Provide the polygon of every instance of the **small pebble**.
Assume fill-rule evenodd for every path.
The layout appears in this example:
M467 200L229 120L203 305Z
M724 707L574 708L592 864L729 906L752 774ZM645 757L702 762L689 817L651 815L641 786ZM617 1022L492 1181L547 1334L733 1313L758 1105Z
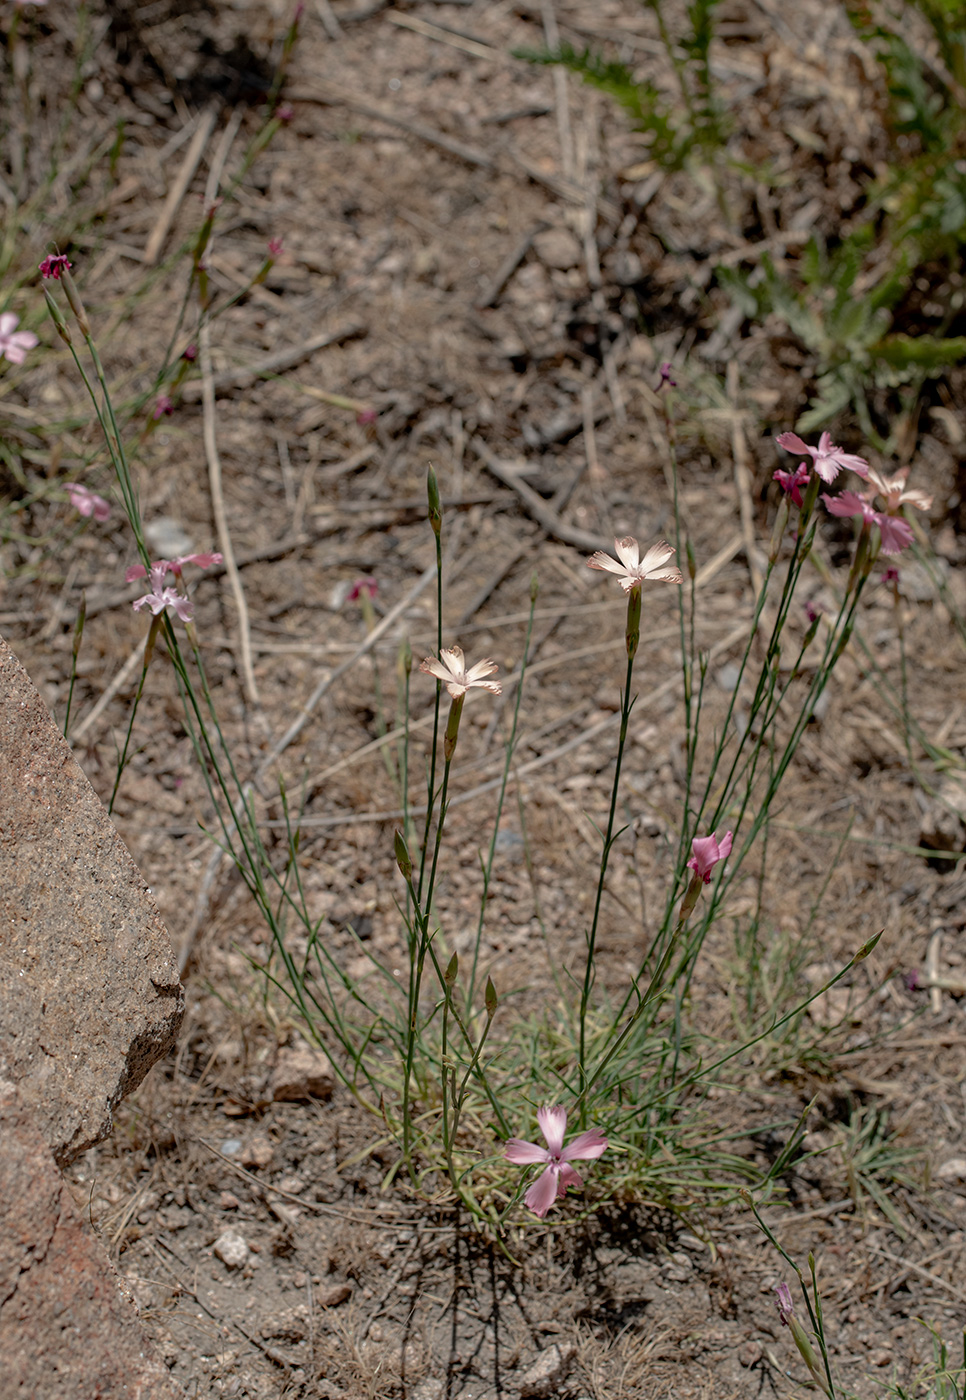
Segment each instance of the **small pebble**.
M243 1267L248 1261L250 1252L247 1242L237 1231L227 1230L220 1235L213 1245L213 1252L224 1264L226 1268L234 1270Z

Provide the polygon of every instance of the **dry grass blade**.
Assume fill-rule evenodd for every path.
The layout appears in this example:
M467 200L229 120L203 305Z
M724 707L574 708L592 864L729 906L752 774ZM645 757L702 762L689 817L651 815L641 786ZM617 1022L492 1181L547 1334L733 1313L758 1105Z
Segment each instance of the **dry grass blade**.
M166 237L187 191L215 125L217 115L214 108L208 108L202 116L181 165L145 247L143 259L146 266L152 266L157 260Z

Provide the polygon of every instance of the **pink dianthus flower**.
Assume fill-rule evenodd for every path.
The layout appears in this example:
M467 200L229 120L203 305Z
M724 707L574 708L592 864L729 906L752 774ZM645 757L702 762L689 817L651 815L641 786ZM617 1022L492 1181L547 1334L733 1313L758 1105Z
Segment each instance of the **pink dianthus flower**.
M545 1148L529 1141L512 1138L505 1144L504 1159L518 1165L546 1163L545 1169L524 1195L525 1204L538 1218L543 1218L557 1199L565 1195L568 1187L582 1188L582 1176L569 1164L575 1160L592 1160L600 1157L608 1148L607 1138L595 1128L578 1135L566 1148L563 1144L568 1112L562 1107L543 1107L537 1111L537 1122L546 1144Z

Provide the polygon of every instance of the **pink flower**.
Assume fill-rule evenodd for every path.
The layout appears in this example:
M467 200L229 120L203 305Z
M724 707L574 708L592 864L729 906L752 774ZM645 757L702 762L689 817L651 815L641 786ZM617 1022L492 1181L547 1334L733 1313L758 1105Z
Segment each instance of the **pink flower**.
M288 123L292 121L294 116L293 108L288 104L282 104L275 110L275 116L281 123Z
M881 579L882 584L898 584L900 577L898 568L894 565L889 565L883 572Z
M66 255L48 255L39 266L40 273L46 279L60 280L62 273L69 271L73 265L69 261Z
M674 548L662 540L651 546L641 560L637 539L630 537L615 540L615 549L620 563L601 551L595 552L587 562L590 568L607 571L619 576L620 586L628 593L647 579L682 584L683 577L679 569L666 563L675 553Z
M671 387L677 387L677 381L673 379L671 362L663 362L660 366L659 370L660 378L658 388L662 387L666 384Z
M193 615L193 605L190 599L179 593L173 588L164 584L164 579L169 567L168 561L162 560L152 564L150 572L151 591L134 601L132 607L138 612L147 606L155 617L167 608L173 610L183 622L190 621ZM128 569L128 579L139 576Z
M687 862L687 866L703 879L705 884L709 884L715 866L732 852L733 833L729 830L719 841L715 833L703 838L695 838L692 842L692 858Z
M810 600L804 603L804 610L809 624L814 624L821 615L822 609Z
M160 570L160 577L162 584L166 573L170 571L180 578L183 565L190 563L204 569L223 562L223 555L218 552L209 552L205 553L194 553L171 560L159 560L152 563L150 572L153 584L156 572ZM125 574L126 583L146 577L149 572L142 563L129 566Z
M809 477L807 466L803 461L794 472L788 472L778 469L773 474L773 479L777 480L784 491L791 499L796 506L801 507L803 503L801 487L807 484Z
M192 363L197 359L198 351L197 345L193 343L188 345L182 354L181 358L187 362Z
M817 448L810 447L797 435L790 431L777 436L777 444L787 451L799 454L806 453L812 457L816 472L826 483L832 484L840 469L851 469L863 478L868 475L869 465L866 460L856 455L847 453L832 443L829 432L822 432Z
M0 315L0 360L5 356L10 363L19 365L24 363L27 351L38 345L38 338L34 333L27 331L16 331L20 318L12 312L5 312Z
M450 649L442 649L439 661L431 657L424 659L419 667L421 672L433 675L444 683L448 692L453 699L462 698L471 688L482 688L497 696L502 693L502 684L483 679L499 670L497 664L486 658L466 671L463 651L458 645Z
M280 236L270 240L268 244L268 250L271 257L276 259L281 254L283 246L283 238Z
M93 516L96 521L103 523L109 518L111 508L106 500L79 483L71 483L66 488L72 505L84 518Z
M374 577L368 576L358 579L347 595L347 601L357 601L360 597L362 593L367 593L370 599L374 597L378 590L378 585L377 581Z
M903 504L909 504L921 511L927 511L932 505L933 497L919 489L906 487L908 468L902 469L894 476L890 478L885 477L871 467L868 476L868 480L873 490L865 493L870 499L876 492L884 498L886 513L897 514Z
M776 1286L776 1301L782 1326L789 1326L789 1320L794 1314L794 1308L791 1293L788 1285L784 1282Z
M524 1195L525 1204L538 1218L543 1218L557 1199L564 1196L569 1186L579 1189L583 1186L583 1179L570 1164L573 1160L591 1160L600 1157L608 1146L607 1138L596 1128L578 1135L565 1149L563 1142L567 1119L567 1111L560 1107L542 1107L537 1113L537 1122L546 1143L546 1148L528 1141L512 1138L506 1144L504 1156L509 1162L519 1165L546 1163L545 1169Z
M366 408L359 411L356 416L356 421L359 426L369 426L376 422L378 414L375 408Z
M156 422L163 416L172 416L174 409L174 405L172 400L167 394L160 394L156 401L152 416Z
M911 544L913 537L911 526L905 520L875 511L868 500L854 492L846 491L834 497L824 494L822 499L830 513L839 517L861 516L865 524L878 526L880 532L882 552L888 555L896 555Z

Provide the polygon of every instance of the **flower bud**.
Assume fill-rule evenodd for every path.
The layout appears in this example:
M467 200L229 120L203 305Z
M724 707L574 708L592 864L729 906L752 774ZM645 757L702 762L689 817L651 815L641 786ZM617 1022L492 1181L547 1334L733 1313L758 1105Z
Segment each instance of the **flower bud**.
M401 874L408 883L411 878L413 867L406 843L402 834L397 829L394 833L394 850L396 862Z
M90 337L90 327L85 308L69 271L65 268L61 273L61 280L70 305L75 315L82 333L86 337Z
M451 761L456 747L458 735L461 713L465 696L460 696L452 699L447 725L444 737L444 758L447 763Z
M458 954L454 952L448 963L444 976L444 982L447 988L452 988L456 982L458 974Z
M498 997L492 979L488 976L485 991L485 1004L488 1017L492 1018L495 1014L498 1004Z
M434 533L438 537L440 536L442 520L441 505L438 483L434 468L430 464L427 475L428 509L429 520Z

